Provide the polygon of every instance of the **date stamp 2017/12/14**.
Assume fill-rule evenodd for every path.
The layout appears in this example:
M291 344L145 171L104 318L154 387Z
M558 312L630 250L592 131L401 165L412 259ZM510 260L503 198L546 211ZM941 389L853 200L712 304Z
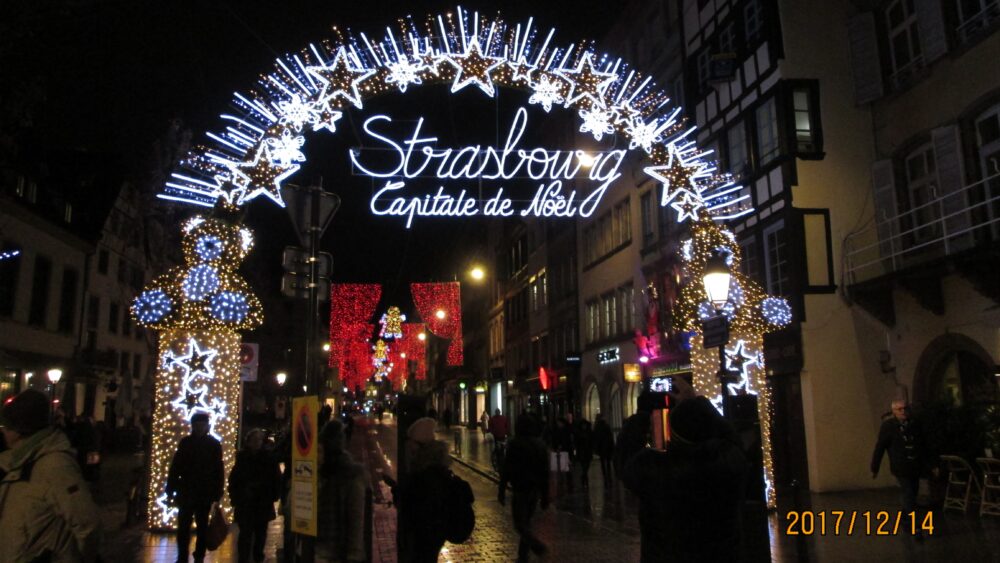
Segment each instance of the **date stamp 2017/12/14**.
M928 512L924 515L916 512L888 511L833 511L789 511L785 517L786 523L785 534L790 536L799 535L807 536L818 535L850 536L855 534L873 536L917 535L921 534L934 535L933 512Z

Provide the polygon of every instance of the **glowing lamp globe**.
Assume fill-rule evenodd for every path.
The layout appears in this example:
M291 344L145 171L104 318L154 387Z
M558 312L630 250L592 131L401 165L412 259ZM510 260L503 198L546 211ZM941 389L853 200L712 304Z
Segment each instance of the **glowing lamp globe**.
M445 319L446 315L446 312L442 309L438 309L435 313L435 315L437 319L441 320Z
M725 305L729 298L731 274L730 270L723 257L717 254L710 257L706 263L703 278L704 287L709 299L716 308L720 309Z
M285 383L287 378L287 374L284 372L280 372L275 375L276 382L277 382L279 386L283 386Z
M50 382L54 385L58 384L58 383L62 377L63 373L61 369L54 368L47 371L47 376Z
M485 275L484 270L480 267L476 266L471 269L469 274L473 280L480 281L484 279Z
M426 339L426 334L422 332L417 335L418 340L423 341L427 340Z

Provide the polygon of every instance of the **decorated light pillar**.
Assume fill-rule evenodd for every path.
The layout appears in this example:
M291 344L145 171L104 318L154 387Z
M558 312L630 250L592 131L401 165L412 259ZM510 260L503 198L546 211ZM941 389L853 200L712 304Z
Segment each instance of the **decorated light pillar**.
M165 488L170 463L181 439L190 433L192 415L202 413L208 415L211 425L210 434L221 442L226 476L232 468L237 450L238 411L240 387L239 370L240 331L256 328L262 321L260 302L235 270L253 245L250 230L228 220L197 216L187 221L183 228L183 251L185 263L154 279L133 302L132 314L138 324L159 332L159 349L156 375L147 524L152 529L175 528L177 509L168 504ZM228 512L228 500L223 496L223 507Z

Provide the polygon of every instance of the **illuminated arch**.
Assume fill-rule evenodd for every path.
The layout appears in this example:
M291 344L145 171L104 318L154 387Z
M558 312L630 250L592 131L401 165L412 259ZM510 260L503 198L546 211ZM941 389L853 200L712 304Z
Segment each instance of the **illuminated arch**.
M272 71L262 75L253 91L234 94L232 112L223 114L219 130L206 133L210 143L194 148L175 169L159 197L206 207L240 208L262 195L282 207L281 184L294 175L305 160L306 133L326 130L335 134L345 111L364 108L365 101L388 92L404 93L426 84L448 84L453 93L472 87L488 97L495 97L497 86L528 91L527 103L549 112L554 106L574 111L580 119L579 131L600 140L606 135L619 134L628 140L627 151L642 151L651 162L643 171L662 186L661 205L675 209L679 222L693 221L693 240L684 247L686 274L699 281L709 254L722 250L729 254L738 302L725 311L733 324L733 342L743 339L745 353L762 355L762 334L791 323L791 309L781 297L769 297L751 280L736 272L741 252L732 233L714 223L752 213L749 187L736 185L727 174L720 174L694 142L693 130L679 118L681 112L653 82L620 59L597 53L590 42L560 46L553 42L554 30L543 32L533 26L533 21L511 24L499 18L490 19L458 8L455 14L431 16L421 25L411 18L400 19L397 31L388 28L380 41L334 29L337 37L278 58ZM694 348L700 347L700 307L708 299L697 280L684 288L675 317L680 328L695 333ZM767 484L771 483L769 404L762 358L747 375L758 391ZM712 353L692 348L695 389L719 399ZM768 486L767 505L774 507L773 487Z

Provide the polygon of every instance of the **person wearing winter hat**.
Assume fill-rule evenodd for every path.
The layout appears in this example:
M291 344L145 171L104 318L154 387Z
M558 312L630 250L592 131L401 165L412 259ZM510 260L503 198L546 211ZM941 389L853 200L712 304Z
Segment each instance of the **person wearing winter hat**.
M349 453L344 450L345 437L343 423L333 417L321 430L319 440L322 450L322 458L319 470L316 558L317 563L362 562L366 557L364 538L364 500L367 483L364 467L354 461Z
M442 519L446 511L445 498L447 494L451 460L447 443L435 439L436 420L424 417L413 422L407 430L407 453L406 472L400 480L398 488L399 528L401 539L400 558L403 563L415 563L436 562L445 541L445 531Z
M29 388L15 397L0 410L0 427L9 449L0 454L0 561L16 563L42 560L51 561L93 561L97 560L100 535L100 515L81 473L68 439L63 432L49 426L49 399L45 394Z
M641 561L645 563L657 561L737 561L740 551L740 510L744 494L743 487L748 464L731 426L705 397L695 397L681 402L670 411L671 439L664 451L646 448L626 462L623 479L626 486L640 498L639 517L641 540Z

